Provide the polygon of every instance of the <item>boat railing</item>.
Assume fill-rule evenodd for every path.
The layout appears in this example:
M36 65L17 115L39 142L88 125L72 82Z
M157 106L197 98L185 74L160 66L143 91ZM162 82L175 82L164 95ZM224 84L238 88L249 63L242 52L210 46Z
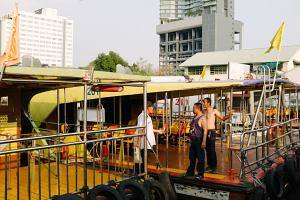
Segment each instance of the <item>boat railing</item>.
M239 159L241 164L240 173L240 178L245 179L247 175L251 174L254 178L256 171L260 168L264 168L269 167L276 158L282 157L288 153L294 147L299 144L300 138L294 136L299 134L299 129L293 129L292 124L299 119L292 119L287 121L273 125L267 126L253 130L246 131L241 134L240 141L240 149L239 147L240 155Z
M17 200L22 197L30 199L39 199L50 198L53 196L68 193L83 193L86 195L89 189L100 184L105 184L111 181L119 181L137 175L144 175L145 173L139 173L135 171L134 164L134 157L131 152L135 145L134 138L145 136L145 133L128 135L119 133L130 129L144 129L146 126L129 126L127 127L116 128L101 130L66 133L59 133L48 135L36 135L19 138L8 138L4 140L0 140L0 145L8 146L0 152L2 159L0 169L0 176L4 177L1 181L1 185L4 187L3 194L0 194L0 199L7 199L12 194L18 196ZM45 145L40 141L49 140L55 141L53 143ZM90 135L97 136L92 139L85 139ZM25 141L28 145L22 145ZM10 191L9 188L16 188Z

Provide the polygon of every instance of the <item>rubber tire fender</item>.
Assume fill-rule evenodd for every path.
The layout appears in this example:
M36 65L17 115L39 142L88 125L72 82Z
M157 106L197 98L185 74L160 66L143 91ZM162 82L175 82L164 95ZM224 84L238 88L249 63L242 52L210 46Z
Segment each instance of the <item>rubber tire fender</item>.
M151 178L151 179L145 181L144 186L145 187L149 194L149 199L152 200L172 200L169 197L168 193L164 186L159 182L156 180Z
M122 200L122 198L121 196L116 189L107 185L99 185L90 190L89 194L88 192L87 200L96 200L97 198L97 196L101 196L105 197L110 200Z
M278 169L277 171L274 167L266 172L265 180L267 192L271 199L280 199L283 197L284 191L284 186L283 182L282 175L279 174Z
M300 176L300 148L299 148L295 151L295 155L297 164L297 168L298 176Z
M159 182L163 185L167 192L170 200L176 200L177 198L174 185L172 182L168 173L164 172L164 173L159 174L158 179L159 177Z
M266 198L265 191L262 187L258 186L260 187L256 187L251 199L252 200L265 200Z
M126 179L128 180L121 181L117 187L117 190L121 196L123 200L149 200L149 195L145 188L135 180L131 179ZM130 194L133 194L132 192L135 192L136 197L130 197ZM128 190L132 190L131 191L131 193L128 192Z
M287 179L290 184L290 185L295 186L299 181L299 177L297 171L297 163L296 158L292 157L287 157L285 160L284 166L284 170L287 177Z
M52 197L51 200L83 200L82 198L77 195L73 194L64 194L66 195L56 196Z

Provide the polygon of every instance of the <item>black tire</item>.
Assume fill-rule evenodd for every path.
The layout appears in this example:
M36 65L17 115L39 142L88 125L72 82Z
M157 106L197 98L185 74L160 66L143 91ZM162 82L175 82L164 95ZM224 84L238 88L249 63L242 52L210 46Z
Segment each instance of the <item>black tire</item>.
M168 173L163 173L159 174L159 181L164 187L168 194L170 200L176 200L177 198L174 186L170 179L170 177Z
M140 184L136 181L131 179L130 179L120 182L120 183L117 187L117 189L120 194L124 200L149 200L149 195L145 188Z
M56 196L55 196L50 199L55 200L83 200L80 196L73 194L64 194L66 195Z
M280 175L278 171L275 169L273 168L269 170L266 173L265 181L266 185L267 192L271 199L280 199L283 197L284 191L284 184L282 179L282 175Z
M251 198L249 199L252 200L265 200L266 198L265 190L261 187L256 187L254 193L253 193Z
M164 187L161 183L154 179L150 179L146 181L145 180L144 186L148 192L149 194L149 199L152 200L170 200L168 193Z
M104 200L122 200L122 198L116 189L113 188L107 185L99 185L90 190L89 194L88 192L87 200L93 200L100 199L100 198Z
M295 158L291 157L287 157L285 160L284 166L284 170L288 181L292 186L296 185L299 181L299 177L297 171L297 162Z
M297 168L298 176L300 176L300 148L299 148L295 151L295 155L297 164Z

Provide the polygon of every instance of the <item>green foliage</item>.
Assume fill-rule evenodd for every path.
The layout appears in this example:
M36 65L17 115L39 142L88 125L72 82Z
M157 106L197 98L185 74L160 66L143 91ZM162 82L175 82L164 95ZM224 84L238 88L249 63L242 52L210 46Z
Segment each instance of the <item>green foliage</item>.
M130 67L131 70L133 74L143 75L146 76L150 76L154 74L152 70L153 66L153 65L146 60L145 60L142 58L141 57L138 61L131 66Z
M117 64L119 64L125 67L128 67L128 62L125 61L119 54L112 51L110 51L107 55L104 53L99 54L96 59L92 62L92 64L95 68L95 70L101 71L116 72L116 68Z
M144 58L140 58L137 62L130 66L127 61L124 60L118 53L111 51L107 54L103 53L99 54L95 60L90 63L90 65L94 66L94 69L98 71L116 72L116 66L119 64L125 67L127 67L131 70L132 74L149 76L154 74L153 73L152 68L152 64L148 63L148 61L143 59Z

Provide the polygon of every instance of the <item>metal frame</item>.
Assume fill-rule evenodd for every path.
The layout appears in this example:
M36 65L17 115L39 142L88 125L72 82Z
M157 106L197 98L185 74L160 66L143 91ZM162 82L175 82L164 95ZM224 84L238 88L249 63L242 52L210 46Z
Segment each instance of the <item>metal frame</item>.
M11 185L10 176L12 176L9 159L13 155L17 156L16 176L17 182L16 192L17 199L21 199L20 190L20 176L25 176L20 173L21 168L19 161L22 154L26 153L28 158L27 167L27 198L30 199L34 198L32 184L36 181L32 178L35 176L35 168L37 167L37 178L38 189L34 191L37 194L36 199L43 199L45 194L50 198L54 195L61 195L62 178L66 178L66 191L74 193L83 193L86 198L89 189L97 184L104 184L104 175L108 177L108 181L112 180L119 181L117 177L128 178L134 176L129 172L133 169L128 163L133 162L133 158L129 156L129 145L127 145L127 165L124 165L124 160L120 160L120 166L123 168L121 176L117 171L117 152L114 145L118 142L123 143L131 139L138 137L146 137L144 141L147 141L147 120L145 111L145 126L130 126L111 129L102 129L94 131L87 131L87 86L99 84L98 85L143 87L143 100L144 110L146 110L147 94L146 83L142 82L128 83L100 83L54 80L46 80L14 79L2 78L3 82L9 82L51 84L51 87L45 85L45 89L51 89L54 87L60 88L61 84L71 84L67 86L83 86L84 99L83 102L84 111L83 124L83 131L79 131L70 133L60 131L61 120L60 111L60 104L64 104L64 116L63 123L66 131L66 90L64 89L64 102L60 102L60 92L57 88L57 123L51 123L57 125L57 130L55 134L45 135L30 134L23 138L1 140L0 145L5 145L12 146L14 143L18 148L0 151L0 155L4 155L6 160L4 172L5 174L3 183L5 188L3 198L8 200L10 191L8 189ZM87 145L91 144L95 145L96 143L100 143L100 154L99 158L89 156ZM115 137L113 133L120 131L124 131L130 129L144 129L142 134L127 135ZM105 165L102 156L102 146L104 142L108 142L108 159ZM75 164L75 174L72 174L75 179L75 187L71 190L70 171L71 162ZM75 137L83 136L83 141L77 141L62 143L63 138ZM36 146L38 140L54 141L54 143L43 146ZM145 151L145 173L138 175L140 176L147 175L147 151ZM48 184L47 195L42 190L42 181ZM82 160L79 160L79 148L84 147ZM104 138L100 136L107 132L112 133L112 137ZM70 154L69 147L74 147L75 154L71 159ZM88 140L88 135L100 135L99 138ZM119 124L121 124L121 108L122 104L119 100L119 112L120 110ZM52 182L55 180L57 187L57 191L53 191L51 185L56 184ZM101 174L101 181L97 183L95 177ZM66 149L64 159L61 157L62 149ZM91 169L94 176L91 178L88 177L88 173ZM30 142L33 146L25 147L24 142ZM42 176L42 167L47 170L47 174ZM79 169L83 169L83 177L79 176ZM115 165L114 172L110 167L110 163ZM55 154L49 152L56 148ZM100 167L99 174L96 164ZM65 176L61 171L65 169ZM145 142L145 149L147 149L147 143ZM96 152L95 147L91 151ZM123 174L127 169L127 175ZM92 185L88 182L92 179ZM113 148L109 147L110 142ZM83 182L81 185L80 178ZM102 170L106 167L106 171ZM133 148L136 146L133 143ZM55 163L55 168L52 167ZM55 155L55 159L52 158ZM53 174L55 177L53 180Z

